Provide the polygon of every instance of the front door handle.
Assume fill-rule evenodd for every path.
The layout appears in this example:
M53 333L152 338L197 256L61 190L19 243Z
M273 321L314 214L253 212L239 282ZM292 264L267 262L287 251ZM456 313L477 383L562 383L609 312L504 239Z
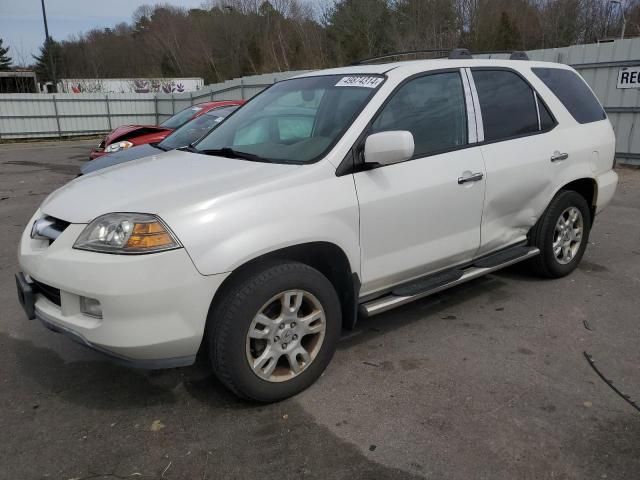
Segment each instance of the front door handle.
M563 161L569 158L569 154L567 153L560 153L559 151L555 151L551 157L551 162L554 162Z
M484 176L482 172L477 172L464 177L458 177L458 184L462 185L463 184L471 182L474 182L482 180Z

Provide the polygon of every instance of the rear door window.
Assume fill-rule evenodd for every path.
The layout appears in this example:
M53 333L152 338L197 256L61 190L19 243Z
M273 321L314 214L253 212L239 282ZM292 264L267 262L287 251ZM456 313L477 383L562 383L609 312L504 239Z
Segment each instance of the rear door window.
M502 140L527 134L535 133L540 130L535 96L531 87L516 73L506 70L473 70L472 71L481 109L484 130L485 140L489 142Z
M606 115L602 107L595 96L581 77L573 71L559 68L532 68L533 73L539 77L564 105L576 121L582 124L594 122L606 119Z

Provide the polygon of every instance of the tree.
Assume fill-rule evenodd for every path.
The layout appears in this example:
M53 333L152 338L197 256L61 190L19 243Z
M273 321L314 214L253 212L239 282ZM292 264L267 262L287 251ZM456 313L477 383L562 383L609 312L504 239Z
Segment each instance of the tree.
M4 39L0 38L0 71L5 71L10 69L12 62L12 58L7 55L10 47L3 47L3 40Z
M349 63L359 59L387 52L391 46L389 26L391 15L389 4L386 0L339 0L327 14L326 22L329 38L333 45L335 56L339 63Z
M169 77L173 77L179 74L179 71L172 57L167 53L165 53L162 58L160 67L162 76Z
M154 77L159 75L204 77L206 82L218 82L244 75L289 70L312 69L343 65L362 58L397 51L466 47L473 51L524 50L565 46L589 42L607 35L620 35L622 25L622 9L607 0L202 0L202 7L190 9L160 3L140 6L134 13L130 22L89 31L58 43L50 41L37 58L41 78L63 77ZM627 35L640 34L640 0L624 0ZM54 63L49 66L49 50Z
M520 35L518 29L511 20L507 12L503 11L501 14L500 19L496 33L494 47L497 50L504 50L509 51L517 49L519 47L520 39Z
M36 63L34 68L37 75L40 80L54 83L53 90L57 92L57 87L56 83L63 71L63 61L62 63L63 54L62 49L60 44L51 38L47 38L40 48L40 55L32 55Z
M395 19L394 40L394 50L400 51L435 48L455 48L458 36L456 13L453 2L449 0L396 0L392 15Z

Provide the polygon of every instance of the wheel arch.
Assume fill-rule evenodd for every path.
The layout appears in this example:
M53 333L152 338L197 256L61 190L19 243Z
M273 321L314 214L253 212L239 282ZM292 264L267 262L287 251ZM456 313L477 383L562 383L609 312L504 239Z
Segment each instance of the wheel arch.
M595 217L597 203L598 187L596 180L590 177L583 177L569 182L562 186L555 192L554 197L562 190L574 191L584 197L588 204L591 215L591 222L592 224Z
M342 313L342 328L352 329L355 325L357 317L357 303L360 287L359 275L353 271L346 253L340 247L333 243L324 241L316 241L284 247L255 257L247 261L234 270L223 282L214 295L209 311L210 314L219 303L224 300L226 294L235 284L246 276L270 263L280 261L293 261L305 264L317 270L327 277L334 287L340 300Z

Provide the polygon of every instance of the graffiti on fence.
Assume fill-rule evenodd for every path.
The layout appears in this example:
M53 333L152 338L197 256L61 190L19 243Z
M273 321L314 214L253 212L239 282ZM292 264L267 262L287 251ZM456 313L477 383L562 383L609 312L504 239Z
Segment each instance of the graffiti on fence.
M152 79L144 78L138 79L61 79L59 86L59 91L70 93L167 93L165 94L190 92L200 90L204 83L202 78L154 78Z

